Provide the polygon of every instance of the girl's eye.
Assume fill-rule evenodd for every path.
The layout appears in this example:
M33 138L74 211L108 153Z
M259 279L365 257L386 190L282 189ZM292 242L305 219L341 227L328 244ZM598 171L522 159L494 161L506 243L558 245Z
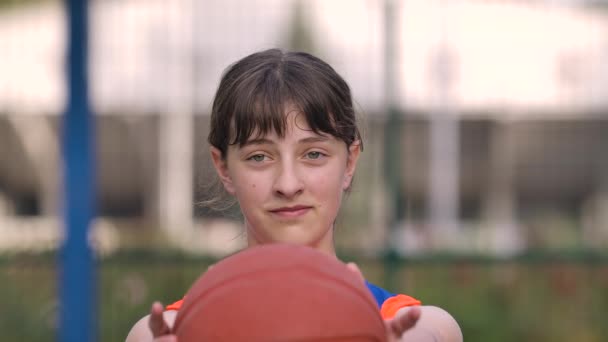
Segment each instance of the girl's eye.
M317 151L310 151L312 152L308 152L307 155L308 159L318 159L322 157L324 155L321 152Z
M247 158L250 160L252 160L256 162L260 162L264 161L265 157L265 155L261 154L257 154Z

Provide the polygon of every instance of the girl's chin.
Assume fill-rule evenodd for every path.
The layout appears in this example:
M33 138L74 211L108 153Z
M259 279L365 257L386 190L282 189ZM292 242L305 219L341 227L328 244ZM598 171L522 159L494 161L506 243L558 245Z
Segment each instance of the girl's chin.
M250 244L285 243L304 245L314 247L323 244L327 239L329 243L334 243L331 234L332 228L324 230L315 227L311 228L311 225L305 222L293 222L289 223L283 222L267 222L260 222L254 226L250 225L247 227L248 233L254 239L250 239ZM265 227L262 229L257 229L254 227Z

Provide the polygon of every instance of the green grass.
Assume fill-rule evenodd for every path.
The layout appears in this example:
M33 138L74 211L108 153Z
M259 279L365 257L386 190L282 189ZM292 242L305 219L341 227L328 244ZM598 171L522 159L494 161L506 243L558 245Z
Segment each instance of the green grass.
M446 309L458 320L467 341L608 341L608 327L605 323L605 314L608 310L608 263L602 262L591 263L578 261L506 262L445 261L428 262L418 260L399 264L393 279L396 286L392 290L412 295L429 305L436 305ZM160 300L167 303L179 299L212 260L163 255L159 256L144 253L118 256L105 260L99 264L99 327L100 341L122 341L132 324L145 314L152 300ZM54 260L49 256L23 258L19 257L4 258L0 264L0 295L3 305L0 311L0 327L3 331L3 341L53 341L56 334L57 299ZM370 281L382 285L387 276L381 260L362 260L357 261Z
M55 2L59 0L0 0L0 11L10 9L16 8L28 5L37 4L47 2Z

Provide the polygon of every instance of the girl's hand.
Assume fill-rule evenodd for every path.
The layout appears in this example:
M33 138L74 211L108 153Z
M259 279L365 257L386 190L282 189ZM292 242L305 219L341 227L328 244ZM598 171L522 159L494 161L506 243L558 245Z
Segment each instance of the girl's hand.
M177 339L176 335L173 335L171 329L167 323L164 319L163 315L164 309L163 305L159 302L154 302L151 308L149 320L149 327L152 333L154 338L154 342L177 342Z
M385 321L385 325L387 334L387 342L395 342L400 341L404 333L414 327L418 321L421 314L421 310L419 306L414 306L409 308L405 313L398 315L394 318Z
M404 333L414 327L418 321L421 315L421 310L419 306L414 306L407 309L404 313L400 314L393 318L384 321L387 335L387 342L395 342L399 341ZM351 262L346 264L348 268L356 274L363 281L365 281L361 271L356 264Z

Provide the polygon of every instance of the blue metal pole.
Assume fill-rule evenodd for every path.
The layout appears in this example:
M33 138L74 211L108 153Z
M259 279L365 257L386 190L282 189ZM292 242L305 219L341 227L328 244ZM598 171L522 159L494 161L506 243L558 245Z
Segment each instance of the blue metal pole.
M95 313L96 283L94 258L88 242L89 227L94 213L95 204L94 159L94 135L93 122L89 108L87 71L88 53L88 0L65 0L68 25L67 58L67 108L63 118L62 135L64 202L64 241L61 249L59 270L60 312L59 341L66 342L95 341L97 337Z
M385 275L384 285L388 288L394 290L405 284L397 284L398 256L393 240L396 227L405 217L402 178L401 143L402 119L397 106L397 92L396 63L398 58L397 15L399 4L397 0L384 0L385 32L385 84L387 116L384 129L384 164L386 188L390 202L388 216L388 233L386 237L386 249L384 257Z

